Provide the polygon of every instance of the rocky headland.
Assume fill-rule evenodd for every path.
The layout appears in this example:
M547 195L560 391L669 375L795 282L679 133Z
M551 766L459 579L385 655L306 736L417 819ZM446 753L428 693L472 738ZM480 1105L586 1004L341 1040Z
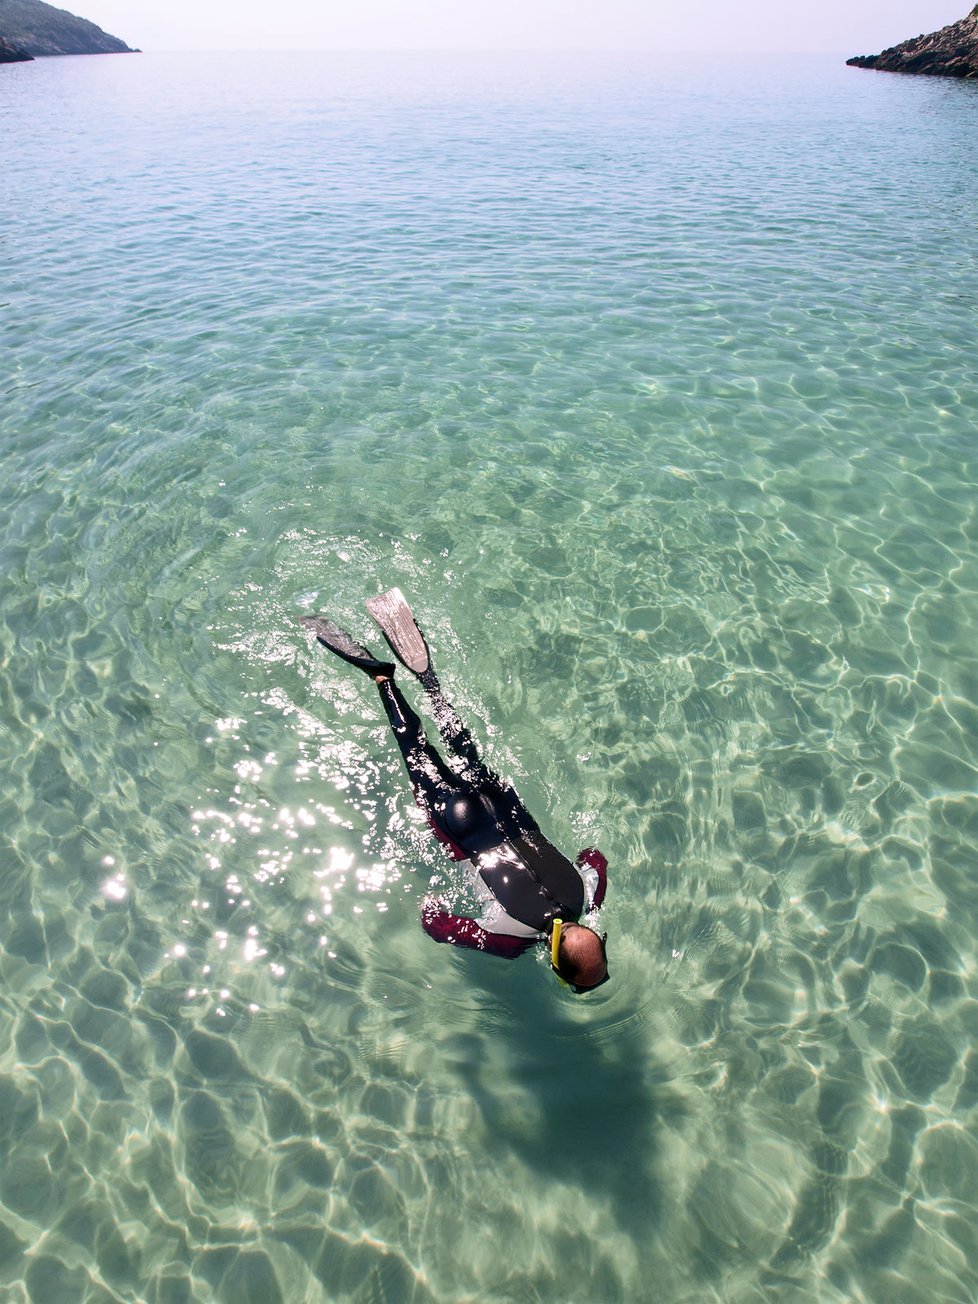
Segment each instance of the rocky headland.
M134 52L124 41L105 32L93 23L39 0L0 0L0 62L11 62L45 56Z
M967 17L934 33L919 36L874 55L859 56L848 59L847 64L851 66L924 75L963 78L978 78L978 4Z
M0 36L0 63L30 61L33 57L25 51L16 47Z

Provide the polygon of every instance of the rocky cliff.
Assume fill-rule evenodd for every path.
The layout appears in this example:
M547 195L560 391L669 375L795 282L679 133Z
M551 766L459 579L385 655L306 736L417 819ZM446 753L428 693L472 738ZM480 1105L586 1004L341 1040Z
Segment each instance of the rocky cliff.
M130 48L122 40L106 33L93 23L39 0L0 0L0 45L28 57L104 53L130 52ZM5 59L0 47L0 61L10 61L9 57Z
M847 65L874 69L937 76L965 78L978 78L978 4L967 17L932 34L919 36L875 55L859 56L847 60Z
M0 37L0 63L4 63L24 61L30 61L33 57L24 51L16 47Z

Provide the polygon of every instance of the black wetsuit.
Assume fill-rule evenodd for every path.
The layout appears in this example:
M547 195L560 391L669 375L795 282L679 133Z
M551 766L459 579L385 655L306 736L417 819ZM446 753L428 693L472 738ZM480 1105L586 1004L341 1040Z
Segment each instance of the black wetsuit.
M473 862L482 881L510 917L540 932L546 932L554 918L577 920L586 906L586 893L580 871L546 839L512 787L504 782L480 759L471 735L441 691L436 677L430 670L419 677L432 702L433 716L446 746L461 763L457 770L449 767L427 739L419 718L391 678L377 685L417 798L439 836Z

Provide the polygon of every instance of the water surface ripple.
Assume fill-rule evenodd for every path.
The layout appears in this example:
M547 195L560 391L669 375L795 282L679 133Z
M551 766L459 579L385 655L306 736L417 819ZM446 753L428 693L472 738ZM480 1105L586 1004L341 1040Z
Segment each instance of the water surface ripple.
M853 72L830 60L746 63L576 56L148 56L37 61L1 71L0 518L0 752L4 765L0 907L0 1292L11 1301L423 1304L654 1300L656 1304L973 1301L978 1293L978 788L978 528L976 87ZM295 616L326 608L367 636L362 598L398 583L424 618L448 690L556 842L603 847L612 865L606 925L615 981L585 1001L555 989L542 956L511 965L429 943L416 918L426 884L463 891L414 811L370 686L310 648Z

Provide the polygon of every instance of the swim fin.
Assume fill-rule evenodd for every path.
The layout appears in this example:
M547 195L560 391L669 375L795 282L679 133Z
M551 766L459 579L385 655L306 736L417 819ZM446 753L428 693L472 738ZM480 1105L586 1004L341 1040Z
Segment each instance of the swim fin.
M396 671L393 663L380 661L373 657L371 653L327 617L320 615L303 617L300 622L313 632L321 644L344 660L372 676L380 674L392 677Z
M381 630L385 639L399 661L420 678L431 673L430 652L425 639L402 592L396 587L387 592L367 600L365 604L368 611Z

